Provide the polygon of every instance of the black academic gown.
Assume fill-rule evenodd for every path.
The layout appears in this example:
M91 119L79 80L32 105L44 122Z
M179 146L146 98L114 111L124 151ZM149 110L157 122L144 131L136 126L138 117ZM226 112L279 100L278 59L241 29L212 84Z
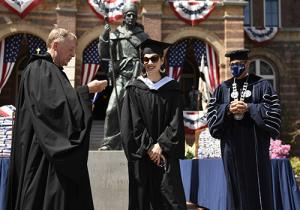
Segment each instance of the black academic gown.
M216 90L210 101L208 111L208 124L212 136L221 139L221 148L223 161L229 190L228 209L233 210L273 210L272 199L271 167L269 157L270 136L274 138L279 135L280 123L281 123L280 116L281 111L278 96L268 81L254 75L249 75L248 81L249 85L247 89L251 91L251 96L245 98L245 102L248 103L249 110L242 120L234 120L232 115L228 113L229 103L234 99L231 97L233 78L222 83ZM237 81L238 90L241 90L244 82L247 78Z
M11 161L9 174L7 210L94 210L87 166L87 161L89 145L89 134L91 126L91 107L87 85L76 90L72 87L64 72L54 64L50 55L34 56L25 70L21 79L17 106L16 121L13 140Z
M179 84L173 80L164 85L157 90L152 90L138 79L129 84L126 89L126 93L122 109L121 126L121 132L124 151L128 160L129 184L129 210L186 210L185 198L180 173L179 158L184 158L184 131ZM167 160L166 168L155 165L148 156L147 151L151 146L158 142Z

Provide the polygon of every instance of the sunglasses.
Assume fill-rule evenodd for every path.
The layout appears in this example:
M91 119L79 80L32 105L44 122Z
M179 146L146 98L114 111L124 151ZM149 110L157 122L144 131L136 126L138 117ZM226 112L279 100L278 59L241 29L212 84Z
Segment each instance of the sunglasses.
M143 62L145 63L149 63L150 59L152 63L154 63L159 62L157 61L161 58L160 57L159 55L153 55L155 56L147 57L143 57Z

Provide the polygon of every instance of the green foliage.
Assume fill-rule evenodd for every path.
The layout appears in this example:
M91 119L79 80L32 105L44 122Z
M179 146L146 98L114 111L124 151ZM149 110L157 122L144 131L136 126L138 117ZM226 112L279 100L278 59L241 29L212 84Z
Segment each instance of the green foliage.
M295 175L299 177L300 177L300 158L298 157L294 157L290 158L290 161Z
M299 145L300 135L300 120L295 118L292 112L288 111L287 106L286 108L283 104L282 109L282 117L281 134L280 138L284 143L292 145L291 146L291 156L296 155L294 150L297 146L298 143Z
M188 149L185 155L185 159L192 159L196 156L193 154L194 153L189 150Z

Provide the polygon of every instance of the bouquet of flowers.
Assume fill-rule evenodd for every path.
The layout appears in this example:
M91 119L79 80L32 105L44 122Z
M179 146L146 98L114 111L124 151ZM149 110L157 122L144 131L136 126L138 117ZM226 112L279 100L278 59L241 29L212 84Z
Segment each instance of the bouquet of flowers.
M277 139L276 140L272 139L271 138L269 152L271 160L272 159L281 158L286 158L289 154L289 150L290 152L291 146L288 144L282 144L282 141Z

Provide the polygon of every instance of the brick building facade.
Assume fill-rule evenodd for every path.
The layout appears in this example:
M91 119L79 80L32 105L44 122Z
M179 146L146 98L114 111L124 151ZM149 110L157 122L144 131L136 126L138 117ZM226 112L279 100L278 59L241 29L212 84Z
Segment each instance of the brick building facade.
M300 63L298 59L300 43L300 20L299 16L300 2L279 0L252 0L248 2L241 0L226 0L218 2L215 9L206 20L193 27L178 19L174 14L166 1L158 0L141 0L139 5L144 8L142 13L139 17L139 22L143 24L147 33L154 39L160 40L171 43L175 43L181 40L199 40L212 46L217 53L218 57L221 80L229 79L230 75L228 68L228 60L224 58L225 51L246 47L251 49L251 55L253 71L271 80L280 95L283 108L283 136L294 129L293 123L300 119L299 107L300 103L299 85L300 75ZM103 22L92 11L86 1L81 0L75 1L62 1L56 2L49 0L41 3L23 19L17 16L0 4L0 41L15 34L31 34L45 41L49 32L54 25L66 28L76 33L78 37L78 44L75 57L66 69L67 74L74 86L80 85L84 49L93 41L96 40L103 29ZM257 44L245 36L244 28L245 24L244 8L248 6L249 12L247 17L249 21L248 25L258 27L269 26L266 24L267 16L266 9L269 2L277 4L278 17L277 24L279 31L273 39L263 44ZM23 64L19 60L0 96L0 105L7 104L14 104L17 93L18 81ZM187 55L186 62L182 71L182 90L185 95L190 87L190 81L197 84L197 67L194 60ZM112 24L112 28L116 27L120 22Z

